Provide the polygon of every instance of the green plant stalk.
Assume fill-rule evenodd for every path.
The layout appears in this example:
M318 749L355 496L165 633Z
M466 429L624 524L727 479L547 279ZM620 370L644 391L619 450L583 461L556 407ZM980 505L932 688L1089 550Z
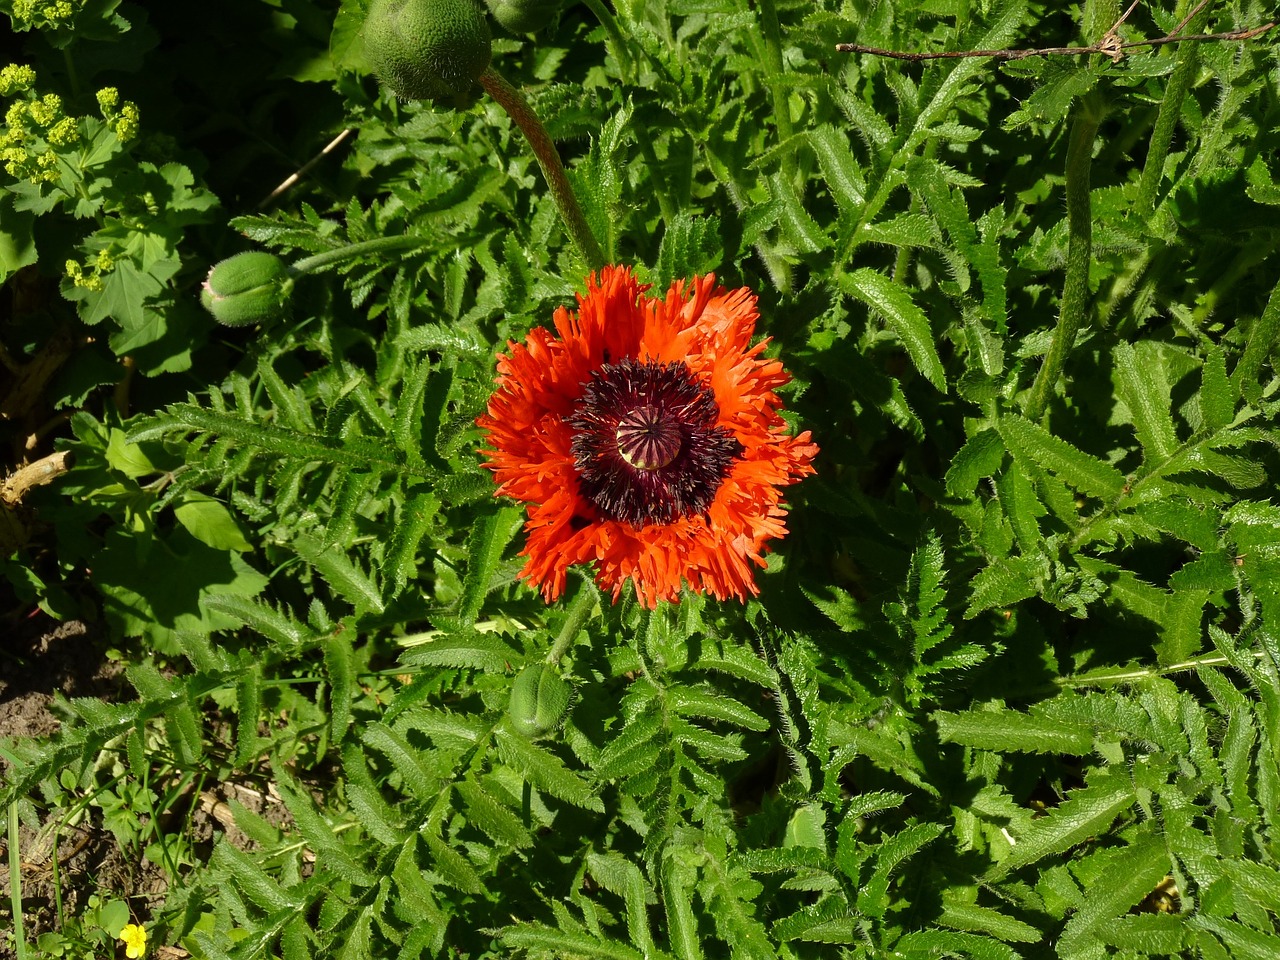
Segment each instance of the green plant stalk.
M28 955L23 924L21 882L21 860L19 850L19 829L18 806L16 800L9 804L8 815L8 840L11 906L15 947L17 960L26 960Z
M376 254L407 250L422 246L426 242L419 238L406 236L395 236L378 238L319 253L297 261L289 267L290 275L297 276L315 271L329 265L369 254Z
M1243 248L1208 290L1197 298L1196 305L1192 312L1192 317L1197 325L1202 324L1213 314L1220 300L1231 293L1243 278L1247 276L1256 266L1269 258L1277 247L1277 242L1272 236L1265 240L1250 244Z
M553 666L557 665L564 654L572 644L583 627L593 615L598 599L598 591L590 582L584 583L569 606L566 620L561 629L554 644L545 657L544 662Z
M569 182L563 163L555 146L544 126L522 94L489 66L478 78L485 90L508 114L524 134L544 175L565 226L591 270L598 271L606 265L606 259L598 241L590 228Z
M784 70L780 29L775 0L759 0L759 9L765 53L766 66L771 79L781 78ZM769 83L774 109L774 117L780 142L786 143L794 133L791 121L788 91L781 83ZM782 174L791 182L795 182L795 162L793 153L784 153L782 157Z
M1057 686L1072 689L1132 684L1157 677L1162 677L1206 667L1232 666L1231 659L1219 653L1207 653L1186 660L1160 667L1116 668L1095 670L1083 675L1077 675L1055 678L1053 682ZM1255 651L1247 655L1259 660L1265 655L1263 651Z
M652 138L647 135L647 130L642 130L642 135L638 138L641 151L645 159L663 220L667 224L672 223L679 212L669 195L669 185L661 169L657 155L653 145Z
M601 0L584 0L585 4L600 22L609 38L609 44L624 76L630 78L633 63L627 50L625 40L618 27L616 19L612 13Z
M1280 283L1273 290L1261 316L1251 329L1243 353L1232 372L1231 377L1234 388L1240 392L1256 398L1256 380L1263 363L1271 353L1280 335Z
M1089 311L1088 279L1091 260L1091 223L1090 178L1093 142L1103 113L1094 100L1088 99L1078 109L1072 123L1066 166L1066 202L1069 238L1066 270L1059 318L1048 352L1033 384L1024 413L1029 420L1038 421L1042 416Z
M754 248L776 289L783 294L790 294L792 287L791 266L761 239L754 244ZM730 171L726 171L724 177L719 173L714 164L708 162L708 167L712 174L725 189L736 211L741 214L747 209L748 205L745 195ZM709 151L702 145L704 157L709 156Z
M1155 199L1174 132L1181 114L1181 106L1199 64L1199 43L1183 43L1178 46L1178 60L1167 84L1152 133L1134 204L1135 211L1142 216L1148 216L1154 211ZM1198 33L1207 19L1207 7L1184 29L1188 33Z

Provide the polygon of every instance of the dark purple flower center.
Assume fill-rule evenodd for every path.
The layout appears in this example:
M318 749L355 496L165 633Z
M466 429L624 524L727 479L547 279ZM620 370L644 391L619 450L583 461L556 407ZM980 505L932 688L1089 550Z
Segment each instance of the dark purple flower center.
M719 410L712 390L699 384L686 364L676 361L668 363L640 362L627 358L615 364L606 364L594 371L573 413L564 419L574 431L571 447L578 472L580 491L605 517L637 526L668 523L706 511L742 447L729 431L717 425Z

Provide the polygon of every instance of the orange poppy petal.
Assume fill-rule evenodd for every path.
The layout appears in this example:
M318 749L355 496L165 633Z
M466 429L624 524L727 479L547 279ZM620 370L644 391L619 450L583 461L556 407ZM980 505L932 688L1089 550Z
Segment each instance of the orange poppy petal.
M775 391L790 380L780 362L762 356L765 343L750 344L758 317L756 297L746 288L725 292L710 275L673 283L663 299L649 297L628 268L613 266L589 277L576 311L556 310L553 333L538 327L498 358L496 390L478 424L487 434L485 456L502 495L526 504L523 580L539 588L548 603L564 593L569 566L592 564L598 584L617 600L628 581L645 607L678 600L682 588L724 599L757 594L753 572L764 565L769 542L787 534L781 489L814 472L812 462L818 451L808 432L792 438L778 412L783 404ZM598 403L590 383L615 383L599 396L621 397L647 411L678 419L696 404L684 402L695 392L714 413L714 424L696 428L683 419L685 460L663 463L628 460L620 425L614 445L609 410L592 410L610 449L596 450L583 435L583 404ZM614 500L594 493L587 477L608 469L609 482L594 485L614 492L631 478L681 497L708 475L719 479L689 496L689 505L662 515L676 519L657 523L629 513ZM728 449L737 451L699 473L686 468L708 449ZM640 396L636 370L653 386ZM683 408L664 396L682 396Z

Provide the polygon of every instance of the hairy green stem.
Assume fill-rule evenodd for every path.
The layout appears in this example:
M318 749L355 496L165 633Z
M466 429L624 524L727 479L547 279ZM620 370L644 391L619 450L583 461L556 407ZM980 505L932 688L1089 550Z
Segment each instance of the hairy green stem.
M1134 208L1139 215L1148 217L1154 210L1156 194L1163 175L1164 167L1174 132L1181 115L1181 106L1199 65L1199 43L1183 43L1178 46L1177 63L1169 79L1150 138L1146 159L1140 178ZM1208 16L1206 7L1184 30L1188 33L1199 33Z
M652 138L647 135L647 131L642 124L638 141L647 166L663 220L668 225L674 221L678 211L669 194L669 185L661 168L653 145Z
M615 58L618 62L624 77L630 78L633 64L626 46L625 40L617 24L616 18L601 0L582 0L599 21L606 32Z
M308 273L332 264L366 255L402 251L423 246L426 241L416 237L402 236L378 238L353 244L307 257L297 261L289 267L290 275L297 276Z
M606 265L606 259L597 239L591 230L569 182L563 163L555 146L544 126L523 95L492 68L488 66L478 79L486 91L507 113L524 134L544 175L568 232L591 270L598 271Z
M780 29L775 0L759 0L758 7L760 15L767 70L771 81L775 81L781 77L784 70ZM780 142L786 142L794 134L790 114L789 93L785 86L777 82L769 82L774 109L774 116ZM794 183L795 177L795 162L793 153L784 153L782 157L782 173L787 180Z
M1261 316L1252 326L1242 355L1232 371L1231 378L1235 389L1246 395L1256 397L1256 380L1263 363L1271 353L1280 335L1280 283L1273 290Z
M1252 242L1241 250L1214 282L1210 288L1198 297L1191 316L1196 325L1203 324L1214 312L1222 298L1229 295L1236 289L1242 278L1246 277L1259 264L1270 258L1277 246L1276 238L1268 236L1267 239Z
M1088 279L1091 259L1091 223L1090 178L1093 144L1103 112L1099 104L1087 97L1077 110L1072 123L1066 164L1066 202L1068 226L1068 255L1059 318L1048 352L1033 384L1024 413L1029 420L1038 421L1042 416L1089 311Z
M8 815L8 823L9 879L14 942L17 960L27 960L27 948L23 926L21 882L21 861L20 854L18 805L16 800L9 804Z
M590 619L596 607L598 599L598 592L592 583L585 582L568 607L566 619L553 646L544 658L544 662L553 666L557 665L576 638L581 630Z
M1203 667L1231 666L1232 662L1230 658L1219 653L1209 653L1161 667L1117 668L1110 670L1097 670L1083 676L1072 676L1056 678L1053 682L1058 686L1068 688L1085 688L1137 683L1149 679L1193 670ZM1257 660L1263 656L1262 650L1250 654Z
M792 289L792 279L790 265L765 243L762 238L754 243L754 248L776 289L783 294L789 294ZM748 204L742 189L734 178L732 171L726 170L723 176L717 171L715 164L707 163L712 173L723 187L738 214L742 215L747 208ZM710 158L710 152L703 144L703 154Z

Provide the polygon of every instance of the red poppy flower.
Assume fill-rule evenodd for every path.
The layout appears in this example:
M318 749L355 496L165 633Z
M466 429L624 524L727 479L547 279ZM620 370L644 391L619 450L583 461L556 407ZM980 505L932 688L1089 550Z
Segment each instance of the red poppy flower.
M780 362L762 357L765 342L750 345L758 315L755 297L747 288L724 291L710 275L673 283L664 300L648 296L627 267L608 267L589 278L576 313L560 307L554 315L555 333L539 327L498 359L497 389L477 424L486 431L489 448L483 450L502 494L527 505L525 564L520 576L539 588L548 602L563 594L569 565L593 563L598 583L617 599L626 581L633 581L640 603L652 609L659 600L678 601L681 586L722 599L757 593L752 566L763 566L767 541L786 534L780 489L811 473L817 449L808 435L788 436L775 389L790 381Z

